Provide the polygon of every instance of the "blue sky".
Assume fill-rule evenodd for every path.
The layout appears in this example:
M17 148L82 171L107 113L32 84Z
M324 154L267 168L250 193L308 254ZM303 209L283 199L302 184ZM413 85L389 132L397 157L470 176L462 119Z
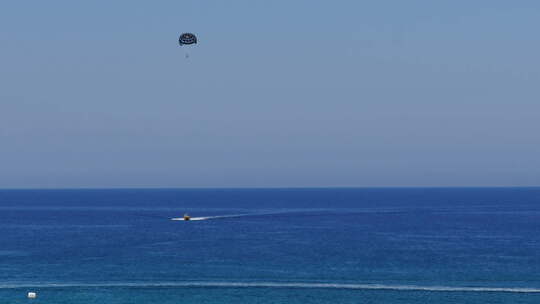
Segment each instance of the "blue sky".
M250 1L6 1L0 3L0 188L113 187L291 187L344 186L534 186L540 184L540 102L539 97L540 3L533 1ZM191 49L188 60L176 40L181 32L196 32L200 43Z

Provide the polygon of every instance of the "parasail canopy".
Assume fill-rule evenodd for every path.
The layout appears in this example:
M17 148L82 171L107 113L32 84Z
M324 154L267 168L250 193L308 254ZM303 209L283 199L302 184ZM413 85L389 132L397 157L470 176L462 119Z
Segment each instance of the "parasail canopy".
M184 45L189 45L196 44L197 42L197 38L194 34L190 33L184 33L180 35L179 39L179 43L181 46Z

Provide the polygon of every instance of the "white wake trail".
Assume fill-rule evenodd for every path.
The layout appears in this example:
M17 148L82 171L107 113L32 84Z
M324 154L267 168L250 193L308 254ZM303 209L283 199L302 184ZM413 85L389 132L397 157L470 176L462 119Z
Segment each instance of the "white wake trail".
M353 284L331 283L271 282L195 282L173 282L139 283L90 283L86 284L68 283L24 284L1 284L0 289L37 288L103 288L124 287L129 288L133 287L144 288L167 288L208 287L231 288L292 288L315 289L339 289L362 290L382 290L405 291L449 292L472 292L525 293L540 293L540 288L502 287L467 287L443 286L394 285L376 284Z
M210 220L228 218L248 217L249 216L261 216L268 215L285 214L290 212L271 212L269 213L253 213L243 214L223 215L212 216L200 217L190 217L189 221L197 221ZM175 218L171 218L171 220L176 221L187 221L182 217L179 217Z
M259 214L238 214L234 215L220 215L216 216L198 217L190 217L189 221L197 221L208 220L224 218L228 218L243 217L248 216L261 215ZM176 221L187 221L182 217L178 217L180 218L171 218L171 220Z

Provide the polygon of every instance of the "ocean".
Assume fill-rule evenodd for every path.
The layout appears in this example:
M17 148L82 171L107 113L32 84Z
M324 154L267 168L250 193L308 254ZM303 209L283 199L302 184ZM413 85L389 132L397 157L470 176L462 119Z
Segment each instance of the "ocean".
M322 188L318 189L218 189L0 190L0 303L109 303L374 303L540 303L540 188ZM187 212L197 221L171 221L175 217L181 217ZM37 299L26 299L29 291L37 293Z

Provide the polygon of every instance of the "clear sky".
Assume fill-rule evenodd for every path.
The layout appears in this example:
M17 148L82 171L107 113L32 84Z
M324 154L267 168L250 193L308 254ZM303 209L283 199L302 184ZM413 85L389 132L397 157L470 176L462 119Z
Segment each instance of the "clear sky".
M346 1L257 0L203 1L29 1L3 0L0 4L0 188L109 187L279 187L344 186L540 186L540 1L415 1L356 0ZM193 32L199 36L199 44L191 50L188 60L176 41L181 32Z

